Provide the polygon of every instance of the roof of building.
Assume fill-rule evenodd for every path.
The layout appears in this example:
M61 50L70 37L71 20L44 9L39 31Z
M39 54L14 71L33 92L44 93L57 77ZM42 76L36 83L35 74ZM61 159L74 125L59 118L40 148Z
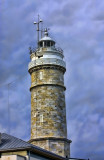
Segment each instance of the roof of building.
M5 133L2 133L1 136L1 142L0 147L0 151L3 150L18 148L25 148L33 146L32 145L20 139L13 136L9 135Z
M0 150L1 154L3 152L13 151L24 150L29 150L36 153L44 156L49 157L52 159L63 160L64 160L66 159L62 157L55 154L51 152L41 148L37 146L31 144L20 139L13 136L9 135L5 133L1 133L1 137Z

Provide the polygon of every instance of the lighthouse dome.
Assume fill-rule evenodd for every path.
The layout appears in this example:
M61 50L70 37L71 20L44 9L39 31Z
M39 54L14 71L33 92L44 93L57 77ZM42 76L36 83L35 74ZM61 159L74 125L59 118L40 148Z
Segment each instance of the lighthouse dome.
M40 39L38 43L39 45L39 47L49 47L53 46L54 47L55 46L55 42L56 41L52 40L53 39L48 36L48 32L46 28L44 32L44 37Z
M45 36L39 40L39 42L42 41L46 40L45 41L47 40L48 41L53 41L52 38L49 37L49 36Z

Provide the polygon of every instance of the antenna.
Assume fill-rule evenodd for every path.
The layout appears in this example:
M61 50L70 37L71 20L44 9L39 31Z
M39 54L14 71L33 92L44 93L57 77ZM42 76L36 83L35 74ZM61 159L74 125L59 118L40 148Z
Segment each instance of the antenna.
M33 23L36 24L37 24L37 43L39 48L39 43L38 45L39 39L39 32L40 30L39 25L42 21L43 23L42 18L41 20L39 14L38 17L38 21Z
M10 84L12 83L8 83L8 132L10 135L10 112L9 99L9 92Z
M44 33L43 28L43 21L41 24L41 39L43 36L43 31Z

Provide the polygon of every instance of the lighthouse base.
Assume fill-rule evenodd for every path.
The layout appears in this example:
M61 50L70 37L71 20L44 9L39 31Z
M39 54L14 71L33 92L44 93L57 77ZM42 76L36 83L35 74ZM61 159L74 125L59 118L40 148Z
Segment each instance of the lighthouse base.
M59 138L51 137L48 137L44 138L40 138L32 139L28 142L34 145L38 146L44 149L54 153L63 157L69 158L70 156L70 144L72 141L65 138Z

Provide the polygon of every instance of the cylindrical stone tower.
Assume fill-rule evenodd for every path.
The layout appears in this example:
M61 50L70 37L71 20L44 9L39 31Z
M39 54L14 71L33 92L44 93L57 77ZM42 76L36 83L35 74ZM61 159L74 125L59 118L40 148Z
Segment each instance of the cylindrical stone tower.
M30 61L29 66L28 70L31 76L31 85L30 89L31 93L31 138L29 142L40 147L55 153L64 157L69 157L70 155L70 146L71 140L67 140L67 130L66 117L65 96L64 75L66 69L65 64L63 60L63 51L60 49L55 47L55 41L51 39L48 35L48 34L47 30L45 30L43 38L39 40L38 45L38 49L34 50L36 51L31 51L31 56L30 54L31 62Z

